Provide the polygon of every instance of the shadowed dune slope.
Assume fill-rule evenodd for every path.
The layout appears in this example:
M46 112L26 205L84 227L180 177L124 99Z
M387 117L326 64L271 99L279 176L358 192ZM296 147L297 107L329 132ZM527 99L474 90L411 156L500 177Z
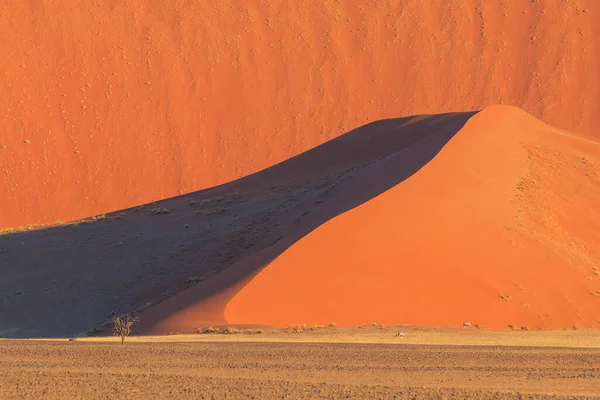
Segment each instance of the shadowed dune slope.
M346 1L174 0L170 1L78 0L37 1L5 0L0 2L0 117L0 228L78 219L223 184L281 162L366 123L402 115L429 114L478 109L500 103L518 106L552 126L594 136L599 125L600 71L600 3L596 0L508 0Z
M145 309L136 328L140 332L190 331L200 324L225 324L223 309L227 303L248 280L291 245L326 221L375 197L406 179L430 161L474 113L453 113L430 116L419 116L373 122L267 169L222 186L68 224L0 234L0 336L19 337L71 335L100 329L113 312L117 314Z
M372 324L462 325L464 320L492 328L522 327L541 328L600 327L600 142L574 136L547 126L517 108L497 106L482 111L469 120L434 159L411 177L378 197L322 225L292 246L248 283L227 305L224 319L231 324L259 323L278 326L336 322L343 325Z

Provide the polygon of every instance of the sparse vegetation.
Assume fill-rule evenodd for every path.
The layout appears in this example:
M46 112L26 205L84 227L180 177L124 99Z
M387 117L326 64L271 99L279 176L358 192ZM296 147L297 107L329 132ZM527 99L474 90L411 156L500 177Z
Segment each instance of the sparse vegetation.
M169 209L160 207L156 207L151 210L152 215L160 215L167 214L171 211Z
M249 335L258 334L262 334L264 330L260 329L256 330L248 329L242 330L244 329L239 329L232 327L228 327L223 330L211 326L205 329L199 328L195 328L195 332L201 334L212 334L210 333L219 334L219 333L226 334L251 334Z
M335 322L331 322L329 325L330 328L334 328L338 326L337 325Z
M121 337L121 344L124 345L125 340L131 333L132 328L133 324L139 321L139 317L133 317L128 314L124 315L126 316L118 317L114 316L113 321L113 335Z
M204 280L204 278L203 277L191 276L193 277L188 277L186 281L186 284L189 284L194 285Z
M303 333L306 327L306 324L303 325L305 326L299 325L290 325L286 330L287 333Z

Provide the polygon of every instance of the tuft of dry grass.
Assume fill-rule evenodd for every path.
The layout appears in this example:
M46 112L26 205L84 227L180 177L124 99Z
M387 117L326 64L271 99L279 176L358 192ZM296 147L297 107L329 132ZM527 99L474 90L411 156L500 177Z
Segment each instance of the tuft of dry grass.
M286 329L286 333L302 333L304 332L306 328L306 324L302 325L291 325Z
M169 209L160 207L156 207L152 209L151 214L154 215L160 215L167 214L171 211Z
M186 284L190 284L194 285L204 280L204 278L203 277L191 276L186 279Z

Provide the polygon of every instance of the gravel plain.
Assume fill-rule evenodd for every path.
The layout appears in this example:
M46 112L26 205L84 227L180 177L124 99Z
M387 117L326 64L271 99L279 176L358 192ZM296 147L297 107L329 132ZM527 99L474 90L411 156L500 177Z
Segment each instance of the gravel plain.
M0 399L124 398L129 399L189 398L202 399L270 399L353 398L357 399L394 398L589 398L600 397L600 349L571 348L344 343L238 342L231 341L195 342L150 342L132 341L122 346L116 342L11 340L0 341Z

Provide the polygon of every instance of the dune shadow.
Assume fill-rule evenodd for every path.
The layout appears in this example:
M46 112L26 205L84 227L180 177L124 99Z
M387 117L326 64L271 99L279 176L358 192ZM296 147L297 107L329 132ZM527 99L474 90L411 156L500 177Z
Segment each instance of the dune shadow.
M274 166L223 185L69 225L0 235L0 289L5 295L0 298L0 337L54 337L96 332L114 314L136 311L142 316L138 333L159 332L171 328L165 321L179 312L190 318L188 327L174 326L184 330L198 324L223 322L224 307L231 297L265 266L302 237L327 221L374 198L410 177L429 162L475 113L471 112L409 117L377 121L358 128Z

